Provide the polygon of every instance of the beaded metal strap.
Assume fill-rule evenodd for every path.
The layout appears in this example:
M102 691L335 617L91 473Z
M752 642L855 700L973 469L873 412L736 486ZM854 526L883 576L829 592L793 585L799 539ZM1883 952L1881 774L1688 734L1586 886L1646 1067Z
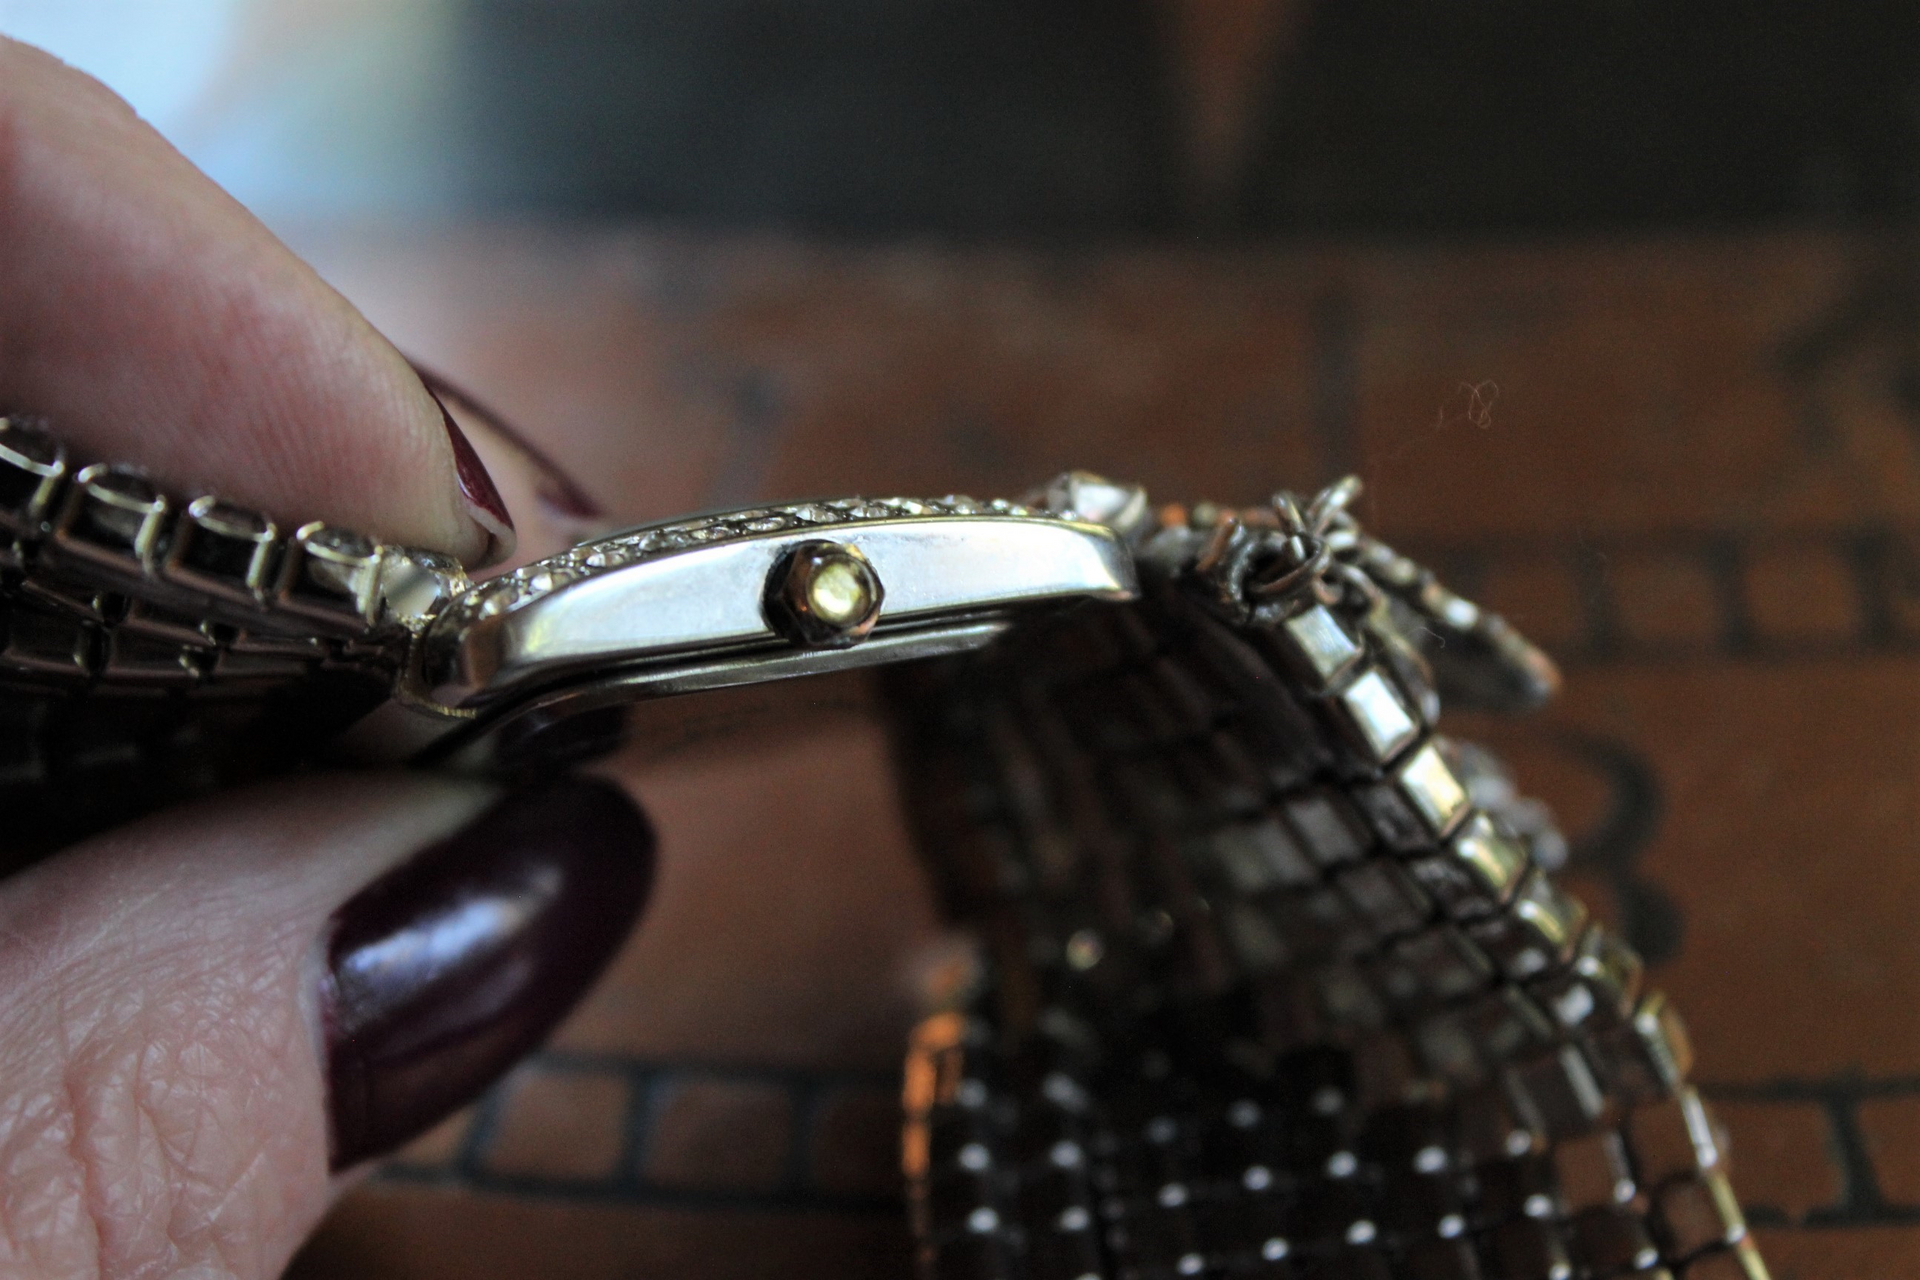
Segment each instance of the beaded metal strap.
M365 535L317 522L285 531L270 518L209 495L182 501L165 494L137 469L105 464L74 467L61 443L38 421L0 417L0 560L8 606L6 643L0 647L0 678L58 689L113 693L303 678L320 663L391 670L405 652L407 637L443 602L468 586L451 557L383 544Z
M902 773L916 826L954 914L979 929L985 960L975 991L920 1027L908 1062L906 1159L924 1275L931 1280L1167 1280L1193 1276L1544 1280L1610 1277L1758 1280L1766 1274L1727 1182L1721 1133L1686 1080L1691 1051L1665 996L1643 989L1639 958L1552 883L1543 867L1564 847L1485 755L1434 733L1439 697L1417 639L1430 642L1449 696L1517 706L1551 691L1552 669L1509 629L1359 531L1344 511L1349 485L1304 506L1286 495L1259 512L1168 511L1139 548L1145 598L1026 629L902 698Z
M390 547L357 533L314 522L291 530L209 494L181 502L133 468L77 464L42 421L0 416L0 712L0 793L11 814L0 865L199 791L271 770L388 697L413 627L466 581L448 557Z

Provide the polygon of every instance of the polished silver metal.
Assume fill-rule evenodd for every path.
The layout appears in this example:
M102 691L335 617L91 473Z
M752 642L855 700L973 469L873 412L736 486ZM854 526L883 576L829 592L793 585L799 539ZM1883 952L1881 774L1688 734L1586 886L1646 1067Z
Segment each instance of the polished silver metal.
M1137 587L1129 538L1147 518L1143 492L1081 473L1060 478L1031 505L966 498L852 498L761 507L666 522L611 534L475 584L451 558L316 522L292 530L210 494L178 501L134 469L94 464L78 470L42 421L0 417L0 529L13 535L0 556L19 576L0 587L7 604L0 681L106 699L146 696L161 687L228 702L330 673L356 673L387 693L386 705L350 736L356 753L384 760L467 752L486 727L667 695L964 651L987 643L1022 613L1087 600L1130 600ZM843 603L817 593L836 586L852 591L853 615L829 616Z
M1127 600L1137 589L1131 555L1112 528L1010 505L892 499L818 503L754 510L687 525L651 526L593 542L477 587L453 603L426 629L409 679L415 706L457 714L477 712L573 677L651 668L628 688L670 690L678 667L710 669L716 661L744 676L763 664L770 678L785 666L820 671L872 660L854 654L890 637L899 656L951 648L938 633L955 627L979 635L978 624L1026 607L1084 599ZM787 591L784 576L795 557L822 542L828 532L834 545L861 559L884 589L874 616L864 619L858 646L847 646L845 633L797 631L767 604Z

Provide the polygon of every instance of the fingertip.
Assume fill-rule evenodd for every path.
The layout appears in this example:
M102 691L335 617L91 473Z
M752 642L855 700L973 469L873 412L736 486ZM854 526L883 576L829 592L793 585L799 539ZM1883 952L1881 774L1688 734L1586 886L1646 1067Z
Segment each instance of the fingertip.
M332 1165L336 1172L390 1152L472 1100L545 1037L603 971L644 909L654 878L654 834L643 812L624 791L603 780L567 777L517 791L357 894L335 916L322 991L331 1109Z
M0 406L46 417L84 460L131 463L186 497L210 492L293 525L321 519L396 542L447 552L476 567L497 560L510 545L512 522L447 430L441 408L396 349L329 285L99 83L29 46L0 43L0 315Z
M468 519L487 534L487 545L474 559L467 561L469 568L485 567L511 558L517 545L517 532L507 505L485 464L432 384L423 378L422 383L438 409L453 455L456 482Z

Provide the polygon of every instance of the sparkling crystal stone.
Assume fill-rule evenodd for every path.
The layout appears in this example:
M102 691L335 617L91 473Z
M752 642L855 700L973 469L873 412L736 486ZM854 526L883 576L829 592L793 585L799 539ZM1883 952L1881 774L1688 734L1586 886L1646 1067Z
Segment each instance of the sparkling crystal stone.
M324 526L312 530L305 535L305 542L309 547L334 553L344 556L370 556L374 549L370 540L354 532L329 526Z
M837 522L843 518L840 512L819 503L810 503L797 506L791 509L793 515L801 522L812 524L824 524Z
M270 535L273 527L270 521L258 513L215 499L204 498L194 501L189 510L196 524L213 532L236 538L257 539Z
M1394 756L1417 735L1418 727L1399 695L1378 671L1369 670L1354 680L1339 697L1376 760L1384 761Z
M0 418L0 457L9 457L23 461L36 468L50 467L60 459L60 449L54 438L30 419L15 416Z
M158 493L151 483L139 474L120 468L91 468L86 476L87 486L96 496L142 507L155 503Z
M1454 852L1459 860L1494 897L1504 900L1518 882L1527 867L1526 853L1517 843L1504 836L1485 815L1476 814L1464 827L1453 843Z
M1316 606L1285 620L1283 630L1302 665L1315 674L1322 685L1329 683L1361 653L1359 644L1334 615L1323 606Z
M1398 771L1398 782L1402 792L1436 833L1447 832L1463 814L1468 806L1467 794L1434 742L1429 741L1409 758Z

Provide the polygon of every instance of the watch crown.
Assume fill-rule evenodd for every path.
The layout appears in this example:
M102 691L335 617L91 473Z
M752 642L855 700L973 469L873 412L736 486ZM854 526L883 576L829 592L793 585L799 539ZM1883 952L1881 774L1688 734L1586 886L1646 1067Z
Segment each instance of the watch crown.
M766 610L770 623L790 640L806 648L845 648L861 642L871 632L879 616L885 588L865 555L850 545L821 540L802 543L780 558L767 578Z

